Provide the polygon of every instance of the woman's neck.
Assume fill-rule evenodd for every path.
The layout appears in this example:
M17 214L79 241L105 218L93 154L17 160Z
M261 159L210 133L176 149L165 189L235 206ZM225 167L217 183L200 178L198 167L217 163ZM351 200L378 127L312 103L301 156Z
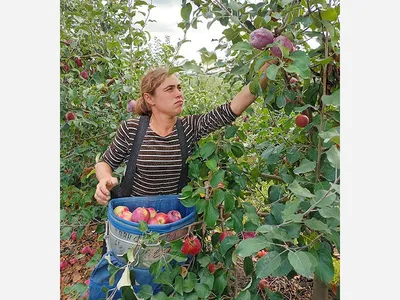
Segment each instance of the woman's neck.
M156 133L161 136L166 136L170 134L173 130L174 127L176 123L176 118L178 117L173 117L162 115L156 115L152 114L150 118L150 123L149 125L152 130Z

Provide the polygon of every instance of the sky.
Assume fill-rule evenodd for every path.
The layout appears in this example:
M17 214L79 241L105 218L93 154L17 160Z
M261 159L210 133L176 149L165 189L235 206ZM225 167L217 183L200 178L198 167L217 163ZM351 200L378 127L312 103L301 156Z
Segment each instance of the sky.
M3 1L0 13L0 27L2 31L0 86L1 90L0 147L2 171L0 177L2 183L1 196L3 207L0 225L2 229L2 245L0 252L2 258L3 280L2 299L25 299L36 295L41 299L59 299L60 171L60 71L59 0L35 1L11 1ZM398 252L400 197L398 193L400 161L398 157L399 113L398 71L400 67L395 46L398 26L398 2L383 0L371 1L343 1L341 7L341 228L341 300L393 299L398 293L398 276L397 271L400 267ZM168 23L174 22L171 16L180 13L179 0L165 7L162 19L169 15ZM27 272L34 275L25 280Z

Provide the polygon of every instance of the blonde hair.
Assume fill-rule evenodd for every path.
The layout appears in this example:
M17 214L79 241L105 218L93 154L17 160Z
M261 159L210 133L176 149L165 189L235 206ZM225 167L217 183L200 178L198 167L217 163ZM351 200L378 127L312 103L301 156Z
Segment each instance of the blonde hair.
M158 67L150 70L145 74L141 80L140 85L140 93L141 97L136 100L135 113L141 115L151 115L152 111L150 106L145 100L143 94L147 93L154 96L156 88L158 88L168 75L169 69L165 67Z

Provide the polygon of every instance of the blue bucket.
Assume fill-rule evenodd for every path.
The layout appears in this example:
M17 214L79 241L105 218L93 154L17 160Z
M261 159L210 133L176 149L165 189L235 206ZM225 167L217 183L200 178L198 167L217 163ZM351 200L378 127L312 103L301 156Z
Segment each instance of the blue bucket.
M128 197L112 199L109 203L107 215L108 219L105 237L108 252L112 252L117 257L119 261L126 262L122 256L136 243L143 234L139 229L139 224L122 219L116 216L113 209L118 206L127 206L131 212L138 207L152 207L158 212L162 212L167 213L171 210L178 210L183 218L175 222L161 225L148 225L149 230L160 234L160 237L166 241L166 243L176 240L188 234L191 229L191 224L196 220L196 210L195 206L189 208L182 205L179 199L180 195L164 195L140 197ZM150 273L149 268L152 263L159 260L162 254L163 247L158 244L150 245L146 243L146 248L140 250L138 254L138 259L133 268L139 286L132 286L137 293L141 285L146 284L151 285L155 294L162 286L153 282L153 277Z

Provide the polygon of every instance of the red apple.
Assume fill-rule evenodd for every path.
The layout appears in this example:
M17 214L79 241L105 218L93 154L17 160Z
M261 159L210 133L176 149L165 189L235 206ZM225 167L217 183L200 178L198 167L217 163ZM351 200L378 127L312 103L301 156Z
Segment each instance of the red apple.
M273 33L267 29L265 28L260 28L251 32L249 38L250 43L254 48L259 49L263 49L269 44L273 43L274 37Z
M70 259L69 262L72 266L73 265L78 262L78 259L75 257L74 257Z
M76 240L77 236L77 232L75 231L73 231L70 236L70 237L74 242Z
M60 271L61 271L67 268L69 265L68 261L62 261L60 264Z
M288 49L289 49L290 52L293 52L294 47L292 42L285 36L280 35L274 39L274 42L280 44L284 47ZM279 47L277 46L273 46L270 50L271 56L273 56L282 57L282 53Z
M219 238L219 241L222 242L225 238L225 237L233 235L233 232L229 231L226 231L222 232Z
M155 217L157 213L155 209L152 207L147 207L149 208L145 208L148 210L149 214L149 218L151 219Z
M85 246L81 249L80 253L81 251L81 254L86 254L90 253L91 249L89 246Z
M121 206L116 206L113 211L116 214L114 215L118 215L120 214L124 211L129 211L129 208L126 206L125 206L119 205Z
M309 119L306 115L300 114L297 116L296 116L295 120L295 124L299 127L304 127L309 123Z
M257 257L260 258L267 254L268 252L268 251L263 249L263 250L258 251L257 253Z
M132 219L132 215L133 215L129 210L127 211L123 211L118 215L117 216L122 219L127 221L131 221Z
M83 282L87 285L91 284L90 283L90 279L88 279Z
M80 76L85 79L87 80L88 78L88 74L87 70L83 70L85 71L80 72Z
M194 255L198 254L201 250L201 244L198 238L193 236L194 237L188 237L184 239L184 243L182 249L181 247L181 252L184 254Z
M147 222L149 219L149 215L150 217L148 210L144 207L138 207L132 212L132 216L131 221L138 223L141 221Z
M78 67L82 67L83 64L80 58L78 57L76 58L75 59L75 63L76 63Z
M298 80L294 77L291 77L289 81L289 82L291 85L295 84Z
M268 282L266 278L264 278L260 280L259 285L258 285L260 289L265 290L263 289L268 288Z
M254 238L256 236L256 232L254 231L250 231L246 232L243 232L243 240L251 238Z
M177 221L181 219L182 219L180 212L176 210L172 210L167 213L167 221L168 223L172 223Z
M68 73L70 71L70 67L69 64L64 64L62 67L65 72Z
M96 254L96 249L92 248L91 248L89 252L90 257L91 256L94 256L95 252Z
M65 117L66 121L70 121L76 119L76 114L70 111L66 113Z
M158 212L154 218L152 219L150 219L149 224L158 224L156 225L163 224L167 224L168 222L168 218L167 214L166 214L162 212Z
M133 112L135 109L136 101L134 100L130 100L127 105L127 108L128 112Z
M212 274L216 271L216 267L214 263L210 263L208 266L208 269L211 274Z

